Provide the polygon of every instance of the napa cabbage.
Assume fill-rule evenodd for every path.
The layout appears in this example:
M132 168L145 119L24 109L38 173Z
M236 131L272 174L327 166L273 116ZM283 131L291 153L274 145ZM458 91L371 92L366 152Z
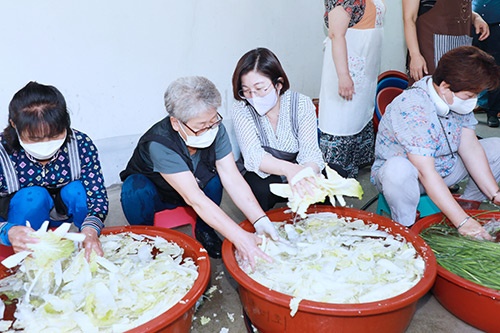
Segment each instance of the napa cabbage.
M304 299L321 302L349 304L380 301L400 294L408 290L418 283L424 274L425 262L412 245L399 235L393 235L379 228L378 224L369 224L359 219L347 219L332 213L311 214L305 219L293 224L277 223L280 235L285 241L274 241L262 236L261 249L274 259L272 263L258 258L254 271L240 259L239 265L251 278L270 289L292 296L290 307L292 316L297 312L300 301Z

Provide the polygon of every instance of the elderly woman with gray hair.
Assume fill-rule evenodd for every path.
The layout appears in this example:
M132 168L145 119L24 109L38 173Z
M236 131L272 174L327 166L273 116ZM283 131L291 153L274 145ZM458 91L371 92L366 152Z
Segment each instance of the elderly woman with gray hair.
M255 255L270 260L257 246L262 240L256 235L246 232L235 223L220 207L223 186L235 204L254 225L258 234L266 234L277 240L277 233L269 219L259 205L254 195L236 167L228 135L222 123L222 116L216 111L221 104L221 96L213 83L204 77L195 76L180 78L172 82L165 93L165 106L169 115L151 127L141 138L125 170L120 175L123 182L121 201L124 213L130 224L152 225L155 212L187 205L191 206L198 215L195 232L196 236L213 258L221 258L221 241L214 229L234 243L243 259L247 259L253 265Z

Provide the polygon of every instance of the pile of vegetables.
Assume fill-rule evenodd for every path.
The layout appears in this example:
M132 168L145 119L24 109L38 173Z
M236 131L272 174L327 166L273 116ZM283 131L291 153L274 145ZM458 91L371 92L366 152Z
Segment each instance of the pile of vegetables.
M399 235L394 235L379 229L377 224L365 224L363 220L340 217L332 213L310 214L306 219L293 224L277 223L282 240L275 242L264 237L260 248L274 259L272 263L259 259L254 272L240 260L240 267L257 282L273 290L293 296L290 305L292 316L296 313L300 300L304 299L321 302L338 303L358 303L373 302L399 295L416 285L423 275L425 268L425 263L412 244Z
M290 184L270 184L270 191L274 194L288 199L287 205L290 207L292 212L296 213L303 218L307 216L306 211L310 205L319 202L323 202L328 196L332 205L335 205L336 199L344 207L346 203L343 196L362 198L363 192L362 187L356 179L350 178L342 178L337 172L326 165L325 169L327 177L326 178L321 174L317 174L310 168L303 169L302 178L309 178L314 179L315 187L312 194L306 193L302 196L291 188Z
M198 275L197 267L191 258L182 258L183 250L176 244L159 237L129 233L104 235L100 237L105 256L100 257L92 253L89 263L84 257L84 250L79 250L75 236L81 234L67 233L69 227L63 226L52 232L42 228L33 234L41 240L31 245L32 253L28 256L17 254L13 256L25 257L15 273L0 281L0 293L8 296L10 300L17 300L15 319L12 326L3 320L4 328L32 332L122 332L140 325L158 316L179 302L192 287ZM2 263L11 266L9 257Z
M500 243L475 239L463 236L458 233L457 229L442 221L423 230L420 235L432 249L435 255L438 264L447 270L463 278L488 288L495 289L500 291Z

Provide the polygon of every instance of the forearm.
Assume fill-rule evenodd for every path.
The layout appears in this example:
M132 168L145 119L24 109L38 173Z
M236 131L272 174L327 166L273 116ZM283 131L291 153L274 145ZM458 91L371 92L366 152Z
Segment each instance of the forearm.
M416 26L416 22L418 11L419 1L411 0L403 0L403 17L404 33L405 39L410 56L413 57L421 55L418 40Z
M419 178L425 189L427 194L436 205L449 220L456 226L457 226L468 216L452 195L442 178L436 171L433 174L424 176L419 174Z
M221 177L221 181L226 191L236 206L240 209L250 222L254 223L256 220L265 214L256 199L250 187L243 177L239 173L229 176L231 177Z
M332 40L332 55L338 78L343 77L350 76L348 65L348 57L346 41L344 35L329 35Z

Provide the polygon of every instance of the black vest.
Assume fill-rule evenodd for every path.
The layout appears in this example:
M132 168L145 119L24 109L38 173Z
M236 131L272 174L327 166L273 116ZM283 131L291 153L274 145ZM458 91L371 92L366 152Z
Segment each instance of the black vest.
M178 133L171 127L170 117L166 117L154 125L141 137L125 170L120 173L120 177L123 182L130 174L142 174L149 178L155 185L162 201L177 204L184 203L183 199L158 172L154 172L152 168L146 164L144 160L140 155L140 151L147 149L146 145L151 142L156 142L176 152L184 161L194 175L200 188L203 189L208 182L216 175L215 160L215 141L208 148L198 149L201 154L196 170L194 170L193 164L188 151L184 142Z

